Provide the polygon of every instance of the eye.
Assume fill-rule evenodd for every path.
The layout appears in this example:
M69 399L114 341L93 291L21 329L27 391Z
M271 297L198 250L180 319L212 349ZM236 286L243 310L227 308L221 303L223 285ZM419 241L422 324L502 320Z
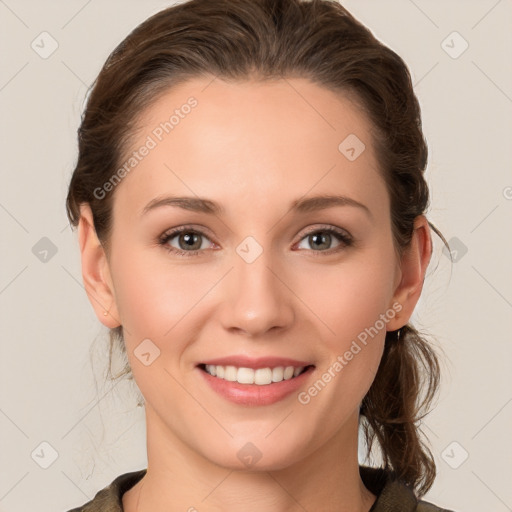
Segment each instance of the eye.
M186 226L184 226L165 232L159 239L159 244L163 246L168 251L185 257L197 255L204 247L201 238L209 240L204 233ZM177 240L178 248L172 246L169 242L176 238Z
M311 246L321 250L314 250L315 253L325 253L332 254L352 245L353 243L353 238L346 232L337 228L331 227L327 227L318 229L310 230L302 240L306 240ZM330 246L333 237L338 240L339 245L333 249L325 246ZM316 256L322 254L314 254Z
M158 243L171 253L186 257L199 255L201 251L207 248L203 245L204 240L209 240L205 233L187 226L183 226L166 232L159 238ZM306 240L313 247L321 250L313 250L315 256L324 255L320 253L332 254L352 245L353 239L350 234L343 230L331 226L323 228L317 228L308 232L301 240ZM326 247L331 245L333 236L338 241L338 245L334 248ZM173 239L176 239L177 247L170 244Z

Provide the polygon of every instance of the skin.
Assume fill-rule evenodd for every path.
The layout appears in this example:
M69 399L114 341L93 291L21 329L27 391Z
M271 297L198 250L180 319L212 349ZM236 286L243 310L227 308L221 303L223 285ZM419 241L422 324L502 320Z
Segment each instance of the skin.
M358 472L357 444L359 406L374 379L382 355L386 330L393 331L407 323L419 298L431 253L430 231L425 216L418 216L411 244L400 260L393 245L388 194L373 148L370 122L352 101L304 79L227 83L219 79L197 78L168 91L139 118L140 129L129 150L139 149L153 129L192 95L199 103L116 187L113 206L113 229L108 254L96 238L89 206L83 205L79 228L83 281L98 318L108 328L124 325L126 349L135 380L146 400L148 474L122 497L126 512L185 510L214 511L368 511L376 497L364 487ZM302 391L312 385L366 328L374 325L380 314L392 309L397 302L402 309L306 406L298 402L296 392L269 406L240 406L227 401L207 386L195 365L204 360L234 354L285 356L308 361L316 366ZM167 194L205 197L223 205L225 214L211 215L168 206L140 214L149 201ZM189 257L168 252L157 240L167 230L187 224L205 234L196 245L203 252ZM289 211L292 200L323 194L345 195L369 207L338 206L301 214ZM323 245L307 236L308 229L333 226L349 232L355 241L346 246L334 236ZM355 134L367 147L355 161L349 161L337 148L349 134ZM133 352L147 337L160 349L160 356L146 367ZM250 235L262 247L263 253L249 265L235 250ZM236 453L250 441L263 455L253 467L243 466ZM177 249L187 250L179 235L166 243Z

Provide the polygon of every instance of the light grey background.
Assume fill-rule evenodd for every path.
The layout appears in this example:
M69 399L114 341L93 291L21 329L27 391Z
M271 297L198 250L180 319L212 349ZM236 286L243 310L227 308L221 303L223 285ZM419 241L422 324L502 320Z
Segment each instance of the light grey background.
M76 133L86 92L109 53L137 24L173 2L158 0L60 0L56 1L0 0L0 47L1 167L0 208L3 254L0 276L1 340L0 451L0 511L16 512L36 509L42 512L65 510L84 503L121 473L146 467L144 410L137 406L133 383L120 382L113 389L101 379L107 360L107 332L94 315L82 285L77 237L68 226L64 206L67 186L77 154ZM457 248L453 268L438 239L422 297L414 316L418 326L431 334L442 349L444 380L436 407L423 424L437 461L439 476L426 499L445 507L467 512L512 510L512 348L510 332L512 307L511 236L512 202L512 66L512 2L508 0L392 0L348 0L342 3L408 63L422 108L424 128L430 151L428 173L432 196L429 218Z

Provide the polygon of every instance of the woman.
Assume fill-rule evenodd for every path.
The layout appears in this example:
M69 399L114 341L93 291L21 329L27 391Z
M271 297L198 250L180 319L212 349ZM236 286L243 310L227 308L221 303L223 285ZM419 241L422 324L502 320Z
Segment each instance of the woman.
M148 468L121 475L77 511L350 511L421 511L441 509L420 499L435 481L435 464L416 427L438 388L439 368L436 354L409 322L420 295L432 250L431 228L445 241L425 216L429 195L424 176L428 150L421 130L420 110L405 63L336 2L288 0L192 0L161 11L137 27L109 57L93 86L79 131L79 157L69 188L66 211L78 231L85 289L100 321L111 329L111 346L126 347L126 374L133 377L145 400ZM370 449L376 439L382 455L382 468L358 465L358 433L361 428Z

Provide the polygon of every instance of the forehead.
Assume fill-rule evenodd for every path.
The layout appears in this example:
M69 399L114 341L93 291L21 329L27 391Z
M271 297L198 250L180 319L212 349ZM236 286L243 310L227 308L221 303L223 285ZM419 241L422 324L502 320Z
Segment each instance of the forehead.
M381 178L373 145L372 124L352 96L331 91L306 79L293 78L268 81L227 82L217 78L196 78L169 89L139 115L137 134L132 140L124 159L125 164L133 153L149 146L137 160L118 188L126 188L127 200L134 205L145 199L149 200L166 191L220 197L224 196L228 186L238 194L269 196L269 191L279 192L284 198L287 189L295 196L302 196L311 189L321 187L324 192L340 187L358 196Z
M281 139L298 131L312 135L315 130L323 136L329 131L335 140L349 130L353 130L369 143L373 126L353 91L336 92L303 78L285 78L264 80L225 81L219 78L194 78L159 93L151 102L150 106L140 113L136 124L142 135L152 133L158 140L171 132L175 135L186 130L186 126L193 127L198 135L213 137L220 129L243 128L247 134L252 128L255 133L264 125L266 134L279 133ZM197 129L212 122L217 125L216 130L198 134ZM162 134L160 129L165 122L170 122L171 127ZM283 125L287 128L286 132L279 131ZM182 122L188 117L187 123Z

